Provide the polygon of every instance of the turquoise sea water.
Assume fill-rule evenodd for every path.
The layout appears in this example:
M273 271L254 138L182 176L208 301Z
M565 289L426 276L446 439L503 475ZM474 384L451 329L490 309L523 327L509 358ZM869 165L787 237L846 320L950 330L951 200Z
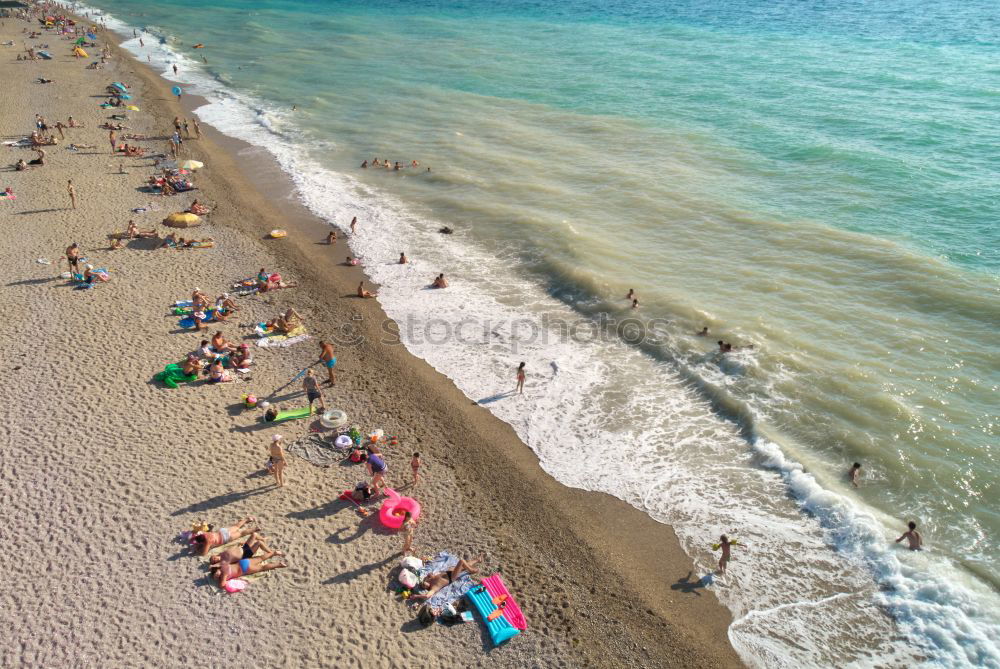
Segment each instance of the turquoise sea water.
M946 666L1000 666L1000 600L996 592L998 509L997 420L1000 239L1000 14L992 2L604 2L201 2L100 0L111 27L130 38L133 27L150 31L125 45L184 84L211 101L197 112L205 121L274 153L311 209L340 227L358 214L362 231L351 243L380 287L386 312L403 326L405 344L514 426L547 470L565 483L615 494L674 526L697 565L710 566L709 538L734 529L756 548L715 592L735 612L731 638L747 662L760 665L890 665L917 657ZM931 550L917 556L895 550L892 541L908 519L918 520ZM498 395L521 359L529 362L529 400ZM422 165L399 172L357 168L373 156ZM854 491L842 477L852 460L864 462L863 487ZM568 337L566 332L611 321L609 337ZM755 347L720 357L712 351L718 337ZM441 270L453 279L448 292L421 290ZM607 443L615 443L632 467L606 462ZM415 262L403 269L388 263L403 249ZM635 287L641 307L631 311L622 296ZM443 223L458 230L451 239L434 234ZM692 336L707 324L710 339Z

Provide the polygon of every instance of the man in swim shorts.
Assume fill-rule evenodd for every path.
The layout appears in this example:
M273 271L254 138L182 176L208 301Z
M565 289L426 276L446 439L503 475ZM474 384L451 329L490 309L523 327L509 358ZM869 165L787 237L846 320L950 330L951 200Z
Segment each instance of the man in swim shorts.
M270 553L278 556L284 555L279 551L275 551L267 545L267 539L258 533L252 533L242 546L229 548L216 555L210 556L210 563L214 565L221 563L231 563L254 557L258 551L262 550L266 553Z
M331 385L335 385L335 374L334 370L337 360L334 354L333 345L324 341L320 341L319 344L321 349L319 357L320 362L326 367L328 374L327 384Z
M306 393L310 407L310 412L314 401L319 400L319 407L321 411L325 410L325 403L322 396L318 382L312 369L308 369L303 380L303 389Z
M903 539L908 539L908 546L910 550L922 550L922 536L916 529L916 524L913 520L908 523L908 531L906 532L896 540L896 543L900 543Z
M426 601L443 588L450 584L464 573L468 572L471 576L479 572L475 567L484 559L480 557L467 562L461 558L452 569L448 570L430 573L419 585L419 587L425 589L425 592L411 595L411 601Z
M70 271L73 272L79 273L79 261L80 249L77 243L74 243L67 247L65 253L69 266Z
M259 557L242 558L235 562L221 562L211 565L209 570L212 578L217 579L220 588L224 588L229 580L266 571L288 567L284 562L266 563L267 560L280 554L274 551L270 551Z

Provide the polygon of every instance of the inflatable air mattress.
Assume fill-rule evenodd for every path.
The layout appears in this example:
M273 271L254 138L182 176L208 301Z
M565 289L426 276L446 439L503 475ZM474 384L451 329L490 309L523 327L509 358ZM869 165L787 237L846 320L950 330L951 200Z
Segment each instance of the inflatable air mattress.
M498 607L493 602L493 597L484 586L480 585L467 592L466 596L480 615L495 646L498 646L504 642L518 635L520 631L516 628L502 615L489 619L494 612L498 611Z

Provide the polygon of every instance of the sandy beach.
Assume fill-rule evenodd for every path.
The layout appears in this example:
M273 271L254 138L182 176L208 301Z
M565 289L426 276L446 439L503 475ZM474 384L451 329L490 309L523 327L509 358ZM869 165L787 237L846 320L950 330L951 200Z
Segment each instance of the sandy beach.
M46 148L45 165L15 172L14 162L36 157L30 148L3 146L1 190L10 186L17 199L0 201L6 280L0 285L6 398L3 404L2 499L6 521L0 531L10 567L2 594L0 665L7 667L270 666L739 667L726 635L731 616L699 582L671 530L610 496L568 489L547 476L510 428L460 393L451 382L397 343L377 302L353 297L365 268L343 266L347 245L320 243L329 228L292 202L276 168L258 153L203 126L201 139L185 139L179 156L206 164L193 178L198 190L164 198L143 187L155 169L150 158L110 156L107 131L97 127L116 111L99 108L110 82L125 81L140 112L128 112L127 131L151 138L134 142L149 153L165 152L174 116L191 117L188 99L180 106L165 81L115 48L104 69L86 69L112 36L101 32L87 59L73 58L70 40L50 32L28 39L38 24L7 18L0 29L0 56L6 93L0 101L0 134L7 143L28 136L39 113L52 125L71 116L86 127L64 129L60 144ZM319 339L337 342L337 385L323 390L326 406L341 408L362 431L399 435L399 445L387 447L388 483L424 505L415 540L417 554L485 555L483 575L500 571L528 619L528 631L494 649L479 620L451 627L415 625L414 609L394 593L403 538L336 497L366 476L360 464L321 468L290 454L286 487L278 489L263 467L272 434L280 433L287 444L308 435L314 419L266 425L259 410L244 410L240 396L251 392L286 409L306 404L296 373L317 360ZM289 566L254 579L241 594L228 595L209 582L207 564L176 539L198 519L226 526L250 514ZM152 376L182 358L218 328L230 340L250 343L255 361L249 378L215 385L200 381L167 389ZM198 287L214 298L263 267L299 284L296 288L237 298L239 312L202 334L180 327L169 306ZM110 250L108 234L125 230L129 220L165 236L164 216L188 208L194 196L214 209L201 226L178 234L215 239L213 249L157 249L160 239L127 240L125 249ZM311 339L283 348L259 348L252 327L291 307L301 313ZM58 258L76 241L91 264L109 271L110 281L84 291L59 276L68 266ZM51 60L17 61L23 45L48 44ZM421 452L423 481L410 488L410 455ZM265 238L275 227L289 231L285 240ZM78 201L73 210L66 184L71 178ZM69 150L69 143L95 145L96 149Z

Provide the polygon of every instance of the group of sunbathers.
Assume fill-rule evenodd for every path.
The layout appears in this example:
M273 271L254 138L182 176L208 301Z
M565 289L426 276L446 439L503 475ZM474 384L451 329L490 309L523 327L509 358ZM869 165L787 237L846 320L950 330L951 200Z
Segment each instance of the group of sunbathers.
M240 545L234 545L212 555L209 559L209 572L211 580L215 581L220 588L225 588L228 581L250 575L287 567L284 561L267 562L275 557L283 557L283 553L272 549L268 544L268 539L261 534L255 518L247 517L231 526L213 529L210 525L208 531L195 532L190 539L190 544L195 553L200 556L208 555L212 550L243 539Z

